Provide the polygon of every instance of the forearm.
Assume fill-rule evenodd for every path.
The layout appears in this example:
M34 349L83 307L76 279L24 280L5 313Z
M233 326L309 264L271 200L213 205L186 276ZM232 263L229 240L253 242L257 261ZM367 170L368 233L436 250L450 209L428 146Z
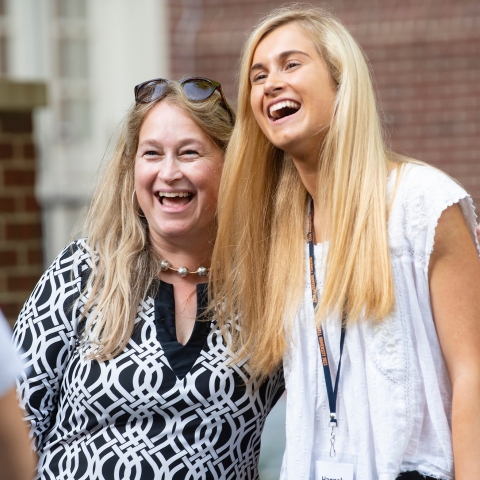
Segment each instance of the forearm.
M479 480L480 474L480 371L473 374L464 374L456 378L453 384L452 427L455 470L455 480Z

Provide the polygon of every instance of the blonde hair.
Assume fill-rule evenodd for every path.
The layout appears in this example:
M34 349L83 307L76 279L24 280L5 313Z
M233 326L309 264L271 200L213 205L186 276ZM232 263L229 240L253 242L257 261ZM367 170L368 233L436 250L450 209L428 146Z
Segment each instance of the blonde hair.
M349 323L363 316L379 322L394 308L395 301L387 235L387 209L386 186L390 159L399 162L404 159L389 154L384 145L369 69L361 49L343 25L336 19L319 8L294 6L277 8L261 22L251 34L244 48L240 65L237 121L226 155L219 197L217 241L213 253L211 277L213 295L217 302L217 315L220 326L224 329L231 318L237 317L240 327L232 332L232 346L240 358L249 357L250 368L257 375L266 375L280 363L286 344L285 320L292 320L301 301L305 280L304 246L306 241L306 218L307 192L289 155L272 145L260 129L251 111L249 71L255 50L262 39L275 29L291 23L301 26L317 47L327 66L336 89L334 111L326 137L318 153L318 203L330 218L330 241L324 289L316 315L317 325L329 314L344 312Z
M84 309L85 330L83 341L93 342L94 348L90 350L90 358L103 361L112 358L123 350L132 335L138 304L149 292L159 275L159 261L150 245L147 222L139 210L138 203L133 201L134 183L134 166L140 129L147 114L159 101L166 101L184 110L221 150L225 151L233 127L227 111L219 100L218 92L203 102L192 102L187 99L181 86L174 81L168 85L165 95L158 100L145 104L133 105L126 116L115 148L95 191L86 219L87 245L95 256L95 263L85 288L88 299Z

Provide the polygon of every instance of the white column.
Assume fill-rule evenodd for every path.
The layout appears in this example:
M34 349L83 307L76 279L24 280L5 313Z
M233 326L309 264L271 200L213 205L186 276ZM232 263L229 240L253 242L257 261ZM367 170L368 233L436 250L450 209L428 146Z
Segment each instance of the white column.
M9 52L11 77L21 80L38 79L47 82L49 108L35 114L35 125L40 165L37 186L38 197L43 209L45 246L45 263L49 263L70 239L72 226L76 224L93 191L96 174L111 138L133 100L133 86L142 81L152 78L169 76L168 53L168 23L167 0L87 0L87 16L66 32L75 37L75 28L87 41L88 77L82 80L60 78L58 60L58 39L65 25L56 15L55 0L8 0L10 37ZM87 102L89 131L87 136L76 135L78 126L72 125L65 131L65 125L60 124L61 101L73 94Z

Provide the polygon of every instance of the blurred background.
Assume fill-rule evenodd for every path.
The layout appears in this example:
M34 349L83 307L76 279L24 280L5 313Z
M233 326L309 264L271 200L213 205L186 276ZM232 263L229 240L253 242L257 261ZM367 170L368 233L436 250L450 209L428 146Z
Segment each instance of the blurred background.
M145 80L158 77L204 76L220 81L228 98L236 99L235 72L240 51L247 34L263 15L284 2L268 0L0 0L0 306L12 323L44 269L70 239L93 190L97 172L111 138L133 99L133 86ZM480 204L480 0L332 0L328 3L311 1L328 9L344 22L363 48L371 64L388 142L393 150L436 165L458 179L471 194L476 204ZM282 445L284 400L269 419L262 455L262 480L277 479Z

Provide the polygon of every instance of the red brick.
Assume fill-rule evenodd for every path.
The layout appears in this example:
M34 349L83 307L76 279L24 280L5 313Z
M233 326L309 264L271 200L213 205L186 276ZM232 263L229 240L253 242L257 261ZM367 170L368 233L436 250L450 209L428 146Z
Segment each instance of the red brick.
M9 251L0 251L0 267L2 267L13 266L17 264L17 254L16 252L12 250L7 250Z
M29 170L12 169L4 170L4 180L6 186L35 186L35 172L33 169Z
M41 223L9 223L5 227L6 237L7 240L21 240L40 239L42 235Z
M9 159L13 157L13 150L14 152L13 145L10 143L0 143L0 159Z
M5 112L0 112L0 124L4 133L32 133L32 117L31 112L7 112L3 111Z
M11 213L15 211L15 199L12 197L4 196L0 196L0 212L3 213Z
M29 159L35 159L36 155L35 145L33 143L29 143L25 145L24 144L23 150L24 154L24 158Z
M17 302L1 302L0 307L3 313L9 322L12 328L24 304Z
M27 195L24 200L25 210L29 212L40 212L40 207L35 196L33 195Z
M12 276L7 279L7 287L8 291L13 292L30 292L35 286L39 279L39 277L35 275L22 275L20 276Z
M422 2L406 0L400 5L397 0L365 0L359 1L329 0L328 9L347 25L370 59L385 120L389 118L389 145L395 151L408 153L413 157L431 161L440 167L445 164L452 165L448 172L457 177L465 176L464 169L469 166L468 178L480 178L480 119L477 114L480 110L480 38L476 24L480 13L478 0L447 0ZM170 60L173 79L185 74L206 76L220 81L226 95L232 99L236 98L235 74L241 47L248 33L264 14L286 2L282 0L203 0L202 15L196 27L195 48L189 45L190 40L181 31L184 8L179 1L169 0ZM478 190L470 189L478 206L480 200ZM321 5L326 2L313 0L312 4Z
M29 265L43 265L43 254L42 250L38 249L34 249L36 250L29 250L28 253L28 261Z

